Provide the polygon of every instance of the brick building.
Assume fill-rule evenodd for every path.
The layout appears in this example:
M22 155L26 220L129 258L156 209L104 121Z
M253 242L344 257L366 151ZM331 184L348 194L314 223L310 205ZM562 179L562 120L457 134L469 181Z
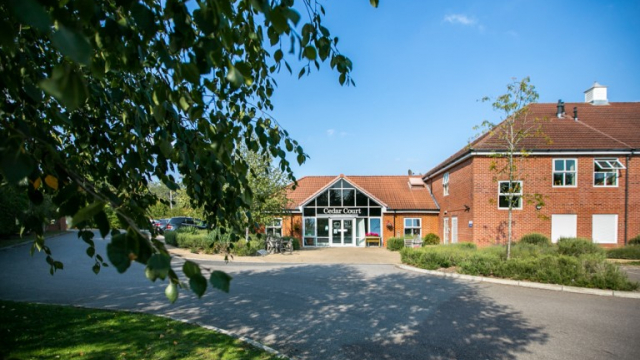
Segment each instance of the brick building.
M535 118L542 134L526 138L521 146L528 151L528 156L519 156L517 161L520 172L514 187L509 188L506 176L492 170L492 163L505 160L496 158L495 154L505 150L496 133L487 133L459 151L420 177L410 176L313 176L300 179L298 188L289 191L288 196L291 202L286 214L267 231L297 237L305 247L322 246L364 246L364 235L368 232L380 233L383 239L410 234L438 233L444 243L473 242L479 245L504 244L507 238L508 195L511 190L516 196L512 225L514 240L530 232L544 233L554 241L561 237L575 236L588 238L605 246L621 246L640 232L640 103L609 103L607 97L607 88L596 83L592 88L585 91L585 103L531 104L528 117Z
M314 176L304 177L298 180L298 187L289 190L288 195L290 203L284 216L266 229L270 233L293 236L299 239L304 247L328 246L365 246L365 234L370 233L378 234L384 243L389 237L408 235L423 236L430 232L437 232L439 209L425 184L419 176L347 176L341 175L336 177L328 176Z
M640 103L608 103L606 87L597 84L585 91L585 103L531 104L529 116L538 119L542 134L525 139L523 146L530 154L517 160L522 173L511 190L520 195L513 212L513 233L515 240L526 233L539 232L548 236L554 241L561 237L575 236L588 238L606 246L622 246L630 238L640 234L640 122ZM491 162L504 161L493 156L504 149L498 137L489 133L473 142L428 172L423 178L440 207L439 234L445 242L474 242L480 245L505 243L507 234L507 208L508 178L491 170ZM539 201L532 201L535 194Z

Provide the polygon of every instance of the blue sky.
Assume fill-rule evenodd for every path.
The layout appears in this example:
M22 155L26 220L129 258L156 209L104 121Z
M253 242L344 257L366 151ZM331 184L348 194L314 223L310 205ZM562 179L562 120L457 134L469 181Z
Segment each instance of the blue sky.
M540 95L540 102L582 102L586 90L596 81L608 87L609 102L640 101L640 1L461 1L381 0L379 8L373 9L367 0L321 1L326 10L325 26L340 38L339 50L353 61L356 87L341 87L328 63L298 81L296 67L292 76L285 70L276 76L278 85L273 100L276 108L271 114L300 143L311 158L302 166L293 168L298 178L309 175L403 175L410 169L415 173L424 173L464 146L477 132L472 128L485 120L498 121L501 114L493 112L489 103L478 102L482 97L502 95L511 79L529 76Z

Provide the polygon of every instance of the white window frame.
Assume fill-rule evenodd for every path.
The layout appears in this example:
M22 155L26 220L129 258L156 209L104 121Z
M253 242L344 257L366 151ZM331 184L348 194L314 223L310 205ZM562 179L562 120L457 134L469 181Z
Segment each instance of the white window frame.
M594 158L593 184L594 187L619 187L619 170L626 169L618 159L612 158ZM606 184L606 174L611 174L615 172L615 184L609 185ZM605 178L603 184L596 184L596 174L604 174ZM597 165L603 170L597 171L595 167Z
M413 231L413 229L418 229L418 236L421 237L422 227L422 225L421 218L404 218L403 222L404 226L403 233L405 237L409 234L406 234L407 229L411 229L412 230L410 235L413 236L415 235ZM415 226L412 224L414 220L417 220L418 224L419 225ZM407 226L407 220L411 220L410 224L412 225Z
M551 178L553 187L562 188L573 188L577 187L578 181L578 160L575 158L553 158L552 161L552 176ZM575 185L566 185L566 174L573 173L575 180ZM555 175L557 173L563 174L563 185L556 185L554 181ZM571 171L572 170L567 170L566 162L571 160L575 162L575 170ZM557 161L563 161L564 165L564 170L556 170L555 165Z
M443 194L444 196L448 196L449 194L449 178L450 176L449 172L446 172L443 176L442 184L443 186Z
M519 183L520 185L520 192L516 193L511 193L515 196L519 196L520 197L519 206L517 207L512 207L513 210L521 210L523 207L523 181L512 181L512 183ZM499 211L500 210L507 210L509 209L508 205L507 207L500 207L500 197L503 196L508 196L511 194L509 193L501 193L501 184L504 183L509 183L508 179L507 181L498 181L498 199L497 203Z
M275 232L275 230L278 230L280 235L279 234L279 238L283 236L282 231L282 227L283 219L281 218L274 218L270 225L266 226L265 227L265 234L269 235L269 230L272 230L272 232Z

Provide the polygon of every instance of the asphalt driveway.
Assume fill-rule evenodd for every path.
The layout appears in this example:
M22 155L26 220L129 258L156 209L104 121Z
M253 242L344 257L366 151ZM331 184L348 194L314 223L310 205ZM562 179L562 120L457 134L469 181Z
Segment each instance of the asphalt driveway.
M124 274L117 274L112 267L104 269L97 277L91 271L91 261L84 253L84 244L72 234L49 240L49 244L57 257L65 263L65 270L50 276L42 253L30 258L27 246L0 251L0 299L31 301L150 312L223 328L266 344L288 355L301 359L599 359L607 358L636 359L640 351L640 300L555 292L482 283L475 284L408 272L386 264L329 265L325 264L229 263L201 260L205 267L225 270L233 276L231 293L209 292L201 299L183 293L175 305L168 304L163 294L165 284L148 282L144 277L142 266L135 265ZM98 250L106 242L97 240ZM174 265L180 268L181 261L177 260Z

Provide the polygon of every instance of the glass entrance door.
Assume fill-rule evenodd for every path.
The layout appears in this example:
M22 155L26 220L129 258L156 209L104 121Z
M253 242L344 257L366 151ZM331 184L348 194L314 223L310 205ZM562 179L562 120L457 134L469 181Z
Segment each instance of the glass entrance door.
M334 246L346 245L348 246L354 244L354 234L353 219L332 219L331 222L332 227L331 236L332 234L331 243Z

